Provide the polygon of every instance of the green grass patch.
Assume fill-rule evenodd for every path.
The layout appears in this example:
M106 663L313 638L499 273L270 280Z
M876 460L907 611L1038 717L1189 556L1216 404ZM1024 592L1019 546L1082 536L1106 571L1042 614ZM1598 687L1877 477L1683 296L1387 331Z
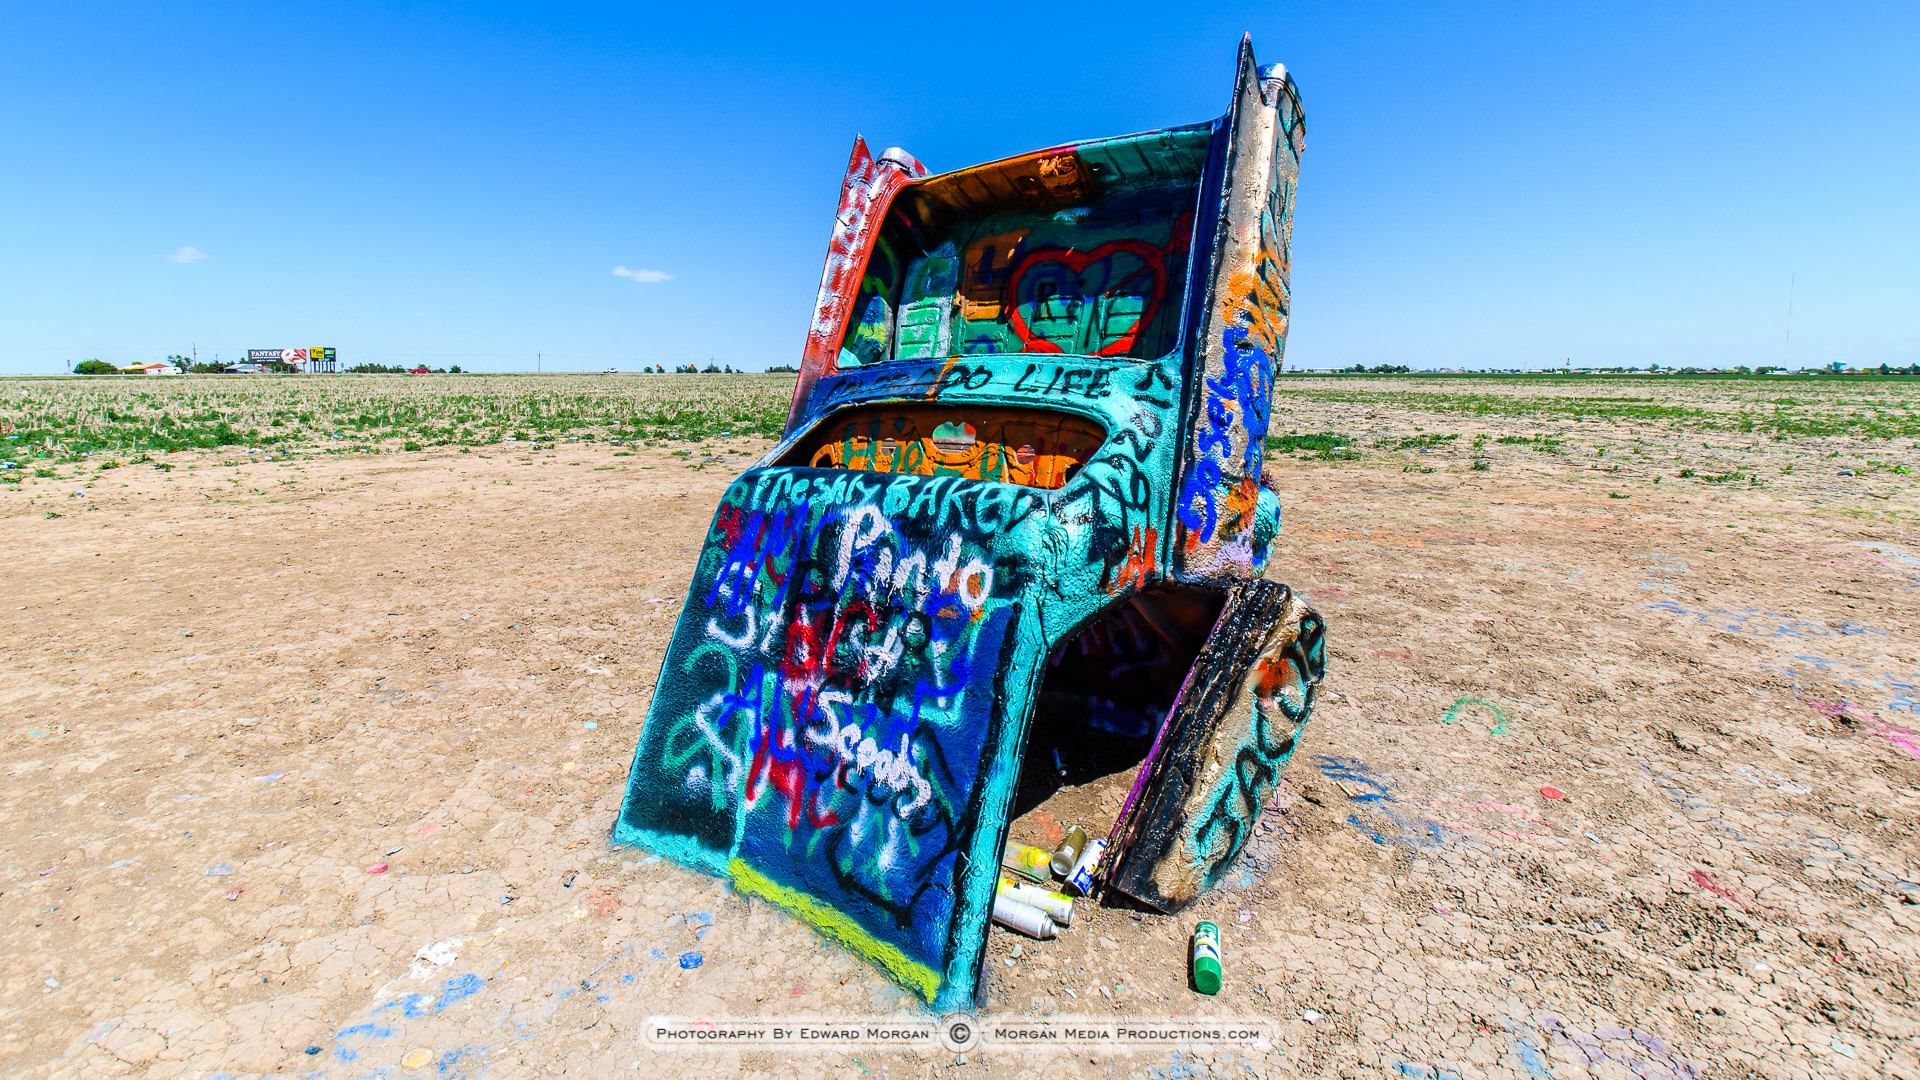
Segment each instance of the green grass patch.
M1356 440L1344 434L1329 431L1309 434L1292 433L1282 436L1268 436L1265 445L1268 452L1275 453L1302 453L1311 455L1321 460L1352 460L1360 457Z
M1391 439L1381 440L1377 445L1398 450L1419 449L1431 449L1445 447L1460 436L1456 433L1448 434L1427 433L1404 438L1396 442Z
M237 447L263 450L293 447L351 450L386 446L492 446L507 437L547 447L559 441L611 439L682 442L734 435L777 437L784 427L794 381L791 375L606 376L371 376L191 377L161 381L110 379L0 379L0 428L10 444L2 453L72 462L92 453L164 455L169 452Z

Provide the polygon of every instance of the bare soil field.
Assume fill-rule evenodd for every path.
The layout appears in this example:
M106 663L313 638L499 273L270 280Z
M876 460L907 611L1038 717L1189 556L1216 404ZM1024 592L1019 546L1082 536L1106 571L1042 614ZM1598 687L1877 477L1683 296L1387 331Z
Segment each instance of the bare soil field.
M1327 615L1330 668L1317 711L1234 879L1178 918L1082 903L1070 931L1044 943L993 930L988 1017L1256 1018L1272 1026L1264 1043L1097 1050L652 1049L643 1038L649 1015L858 1018L917 1014L913 998L788 916L608 837L659 662L720 491L770 443L718 416L665 441L659 403L599 409L589 387L573 424L507 444L519 417L437 440L378 423L345 454L319 418L270 445L85 453L53 437L0 491L0 540L7 557L0 615L0 1069L13 1076L1159 1077L1920 1077L1920 515L1910 384L1286 378L1276 394L1275 435L1336 435L1271 455L1286 515L1272 569ZM1187 988L1187 933L1203 917L1224 928L1225 989L1210 999ZM9 389L20 431L59 401Z

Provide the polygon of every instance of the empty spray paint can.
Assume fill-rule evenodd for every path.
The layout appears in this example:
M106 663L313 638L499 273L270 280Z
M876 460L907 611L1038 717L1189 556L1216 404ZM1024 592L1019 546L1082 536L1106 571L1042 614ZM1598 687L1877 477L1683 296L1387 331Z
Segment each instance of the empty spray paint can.
M1088 840L1085 829L1077 825L1070 829L1066 837L1052 854L1050 866L1054 873L1064 878L1070 874Z
M1070 897L1037 886L1017 883L1010 879L1002 878L998 887L998 893L1043 911L1060 927L1071 926L1073 912L1073 901Z
M1096 868L1107 847L1107 841L1100 839L1091 839L1085 845L1067 878L1067 885L1077 894L1083 896L1089 895L1092 889Z
M1004 868L1036 882L1050 882L1049 870L1051 861L1051 854L1038 848L1009 841L1004 847L1002 864Z
M1220 937L1217 925L1209 921L1202 921L1196 925L1191 948L1191 975L1194 987L1201 994L1216 995L1222 986L1222 968L1220 954Z
M1057 929L1055 924L1045 912L1014 899L1002 893L995 896L992 917L996 923L1036 938L1049 939L1056 936Z

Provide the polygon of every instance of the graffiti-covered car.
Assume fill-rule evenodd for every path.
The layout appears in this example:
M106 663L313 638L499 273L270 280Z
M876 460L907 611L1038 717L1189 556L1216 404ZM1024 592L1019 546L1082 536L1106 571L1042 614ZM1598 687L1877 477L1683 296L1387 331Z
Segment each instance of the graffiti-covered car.
M1277 495L1261 481L1270 399L1287 327L1289 238L1304 127L1297 91L1283 67L1260 68L1243 40L1227 115L1211 122L1077 143L933 176L899 149L875 157L856 139L785 434L776 447L728 487L708 534L643 727L614 840L643 845L798 914L940 1008L977 1006L988 924L1022 764L1041 751L1117 755L1136 770L1114 821L1089 824L1110 840L1099 870L1104 885L1171 913L1214 884L1243 847L1310 711L1324 659L1322 619L1264 571L1280 521Z

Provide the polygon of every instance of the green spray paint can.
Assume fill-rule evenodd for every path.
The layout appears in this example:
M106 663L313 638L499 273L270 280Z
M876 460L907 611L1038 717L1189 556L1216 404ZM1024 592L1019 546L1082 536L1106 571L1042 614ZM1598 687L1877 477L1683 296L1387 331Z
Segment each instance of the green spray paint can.
M1197 924L1193 937L1191 956L1191 976L1195 989L1202 994L1216 995L1222 986L1222 972L1219 927L1210 921L1203 921Z
M1050 865L1053 873L1063 878L1070 875L1088 841L1088 835L1082 826L1076 825L1071 828L1062 842L1053 852Z

